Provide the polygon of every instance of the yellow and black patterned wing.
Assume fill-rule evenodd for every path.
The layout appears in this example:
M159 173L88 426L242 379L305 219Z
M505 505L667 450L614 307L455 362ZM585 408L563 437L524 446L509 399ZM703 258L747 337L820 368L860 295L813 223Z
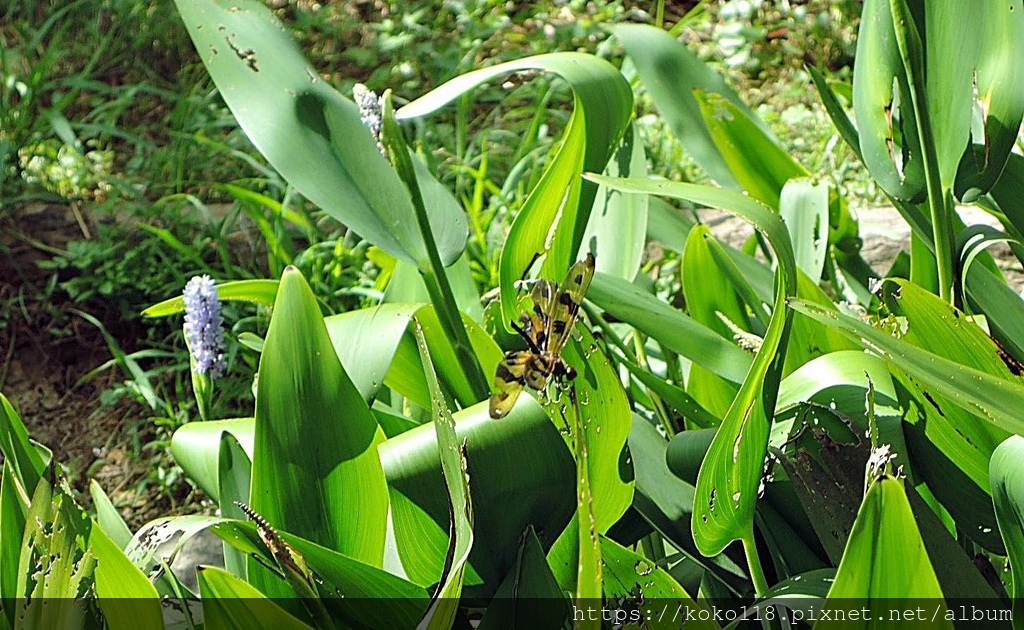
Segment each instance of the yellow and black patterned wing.
M577 318L580 307L594 274L595 268L595 260L592 253L588 253L585 259L574 264L559 287L549 311L549 329L544 349L553 355L558 355L565 345Z
M490 399L489 408L490 416L495 419L503 418L509 413L526 383L526 372L534 355L533 351L509 351L499 363L495 374L494 385L495 392Z

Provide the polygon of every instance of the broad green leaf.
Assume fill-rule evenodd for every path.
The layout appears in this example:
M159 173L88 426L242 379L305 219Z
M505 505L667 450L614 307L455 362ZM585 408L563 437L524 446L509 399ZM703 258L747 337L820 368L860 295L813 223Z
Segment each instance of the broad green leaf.
M26 429L21 419L6 397L0 394L0 451L4 456L5 462L10 462L12 471L15 475L15 479L26 493L33 491L37 486L48 463L37 448L30 440Z
M1020 612L1019 602L1024 598L1024 468L1020 465L1024 454L1024 438L1015 435L1008 438L993 453L990 466L992 493L999 529L1006 547L1012 572L1010 595L1014 602L1014 613Z
M705 555L717 555L731 542L738 539L753 543L753 517L767 446L770 417L774 411L778 385L784 364L786 343L792 321L792 312L785 307L785 300L796 293L797 272L788 233L779 216L757 200L742 194L700 185L643 180L614 180L588 174L594 180L625 191L658 194L724 209L750 222L765 235L775 251L780 266L776 273L776 292L772 318L762 344L753 361L734 402L725 417L702 466L696 489L693 518L693 535L698 549Z
M405 334L409 321L422 304L384 304L373 307L349 312L324 318L324 322L340 362L365 401L371 401L383 385L399 343Z
M547 253L544 264L551 279L559 283L572 262L572 252L565 236L559 238L558 233L572 235L573 222L582 218L577 209L582 209L581 192L583 183L579 176L586 169L585 160L588 141L586 126L586 113L576 107L567 125L561 145L513 221L501 252L499 264L499 280L503 327L518 316L516 282L525 275L539 254ZM568 260L569 264L557 265L556 259ZM603 163L594 170L604 170ZM554 249L559 246L567 251Z
M909 374L913 374L915 379L939 392L957 405L1007 431L1024 434L1024 422L1020 417L1019 410L1024 407L1024 385L971 368L916 347L893 337L889 334L855 318L799 299L790 299L789 304L792 309L838 330Z
M120 549L124 549L132 539L132 533L123 519L99 484L92 478L89 484L90 495L97 514L97 523L113 543Z
M189 540L201 532L222 521L221 517L197 514L158 518L146 524L138 530L124 550L124 554L134 566L138 567L145 575L150 576L161 597L166 596L181 597L183 592L185 597L192 596L173 573L165 571L162 562L176 556Z
M990 444L985 433L998 430L922 384L914 381L910 376L897 373L896 379L900 386L900 402L903 409L905 440L916 482L925 482L932 495L954 520L963 533L981 546L1000 555L1006 553L997 531L996 518L992 504L990 482L987 472L991 454L996 445ZM976 441L972 438L979 434L983 436Z
M584 171L602 171L623 133L632 112L633 98L629 85L615 67L602 59L578 53L554 53L526 58L473 71L455 78L400 109L396 114L401 119L417 118L432 113L481 84L514 71L539 70L554 73L566 81L574 92L574 109L559 149L548 165L538 185L532 190L514 221L502 251L500 266L503 324L517 316L514 282L522 276L536 254L548 253L544 268L547 277L560 277L569 267L580 250L597 190L592 182L580 182L579 175Z
M919 198L923 193L925 185L923 159L919 152L915 113L911 104L912 98L905 74L893 22L890 0L865 0L858 36L853 79L854 110L859 134L859 151L868 171L886 193L899 199Z
M94 522L89 537L89 550L96 559L95 575L97 600L109 627L113 629L146 627L151 628L163 628L162 613L158 591L149 580L126 556L117 543L110 538L99 524Z
M881 476L873 481L862 504L825 605L843 609L843 600L855 600L874 610L880 611L888 608L887 603L896 600L940 600L939 606L944 608L941 602L943 595L918 530L901 481L888 476ZM851 628L850 621L831 623L823 621L815 626ZM953 627L940 614L935 627ZM864 622L863 627L875 627L871 622Z
M1024 76L1018 70L1018 61L1024 54L1024 4L1019 0L997 3L972 3L972 8L978 15L971 21L973 28L966 32L961 28L945 35L959 34L961 43L966 36L976 39L978 51L974 80L977 92L976 112L980 110L982 119L981 134L972 134L973 149L966 152L957 174L957 196L961 198L989 190L998 178L1015 143L1024 111Z
M454 624L459 599L462 593L464 568L473 545L473 511L470 493L468 467L464 443L460 443L456 433L454 420L434 372L429 349L421 327L417 321L415 335L431 394L435 430L441 467L445 482L451 518L448 548L444 571L419 628L446 630Z
M917 408L923 416L908 427L907 436L920 438L922 434L943 453L939 457L926 452L918 455L925 467L933 467L929 485L936 497L953 512L972 504L962 498L961 491L975 485L985 492L989 491L989 460L994 449L1010 435L1007 430L979 420L975 412L964 409L946 393L912 383L905 383L910 392L919 391ZM1020 379L1014 375L1001 356L1003 352L976 323L938 297L907 281L893 280L898 288L891 301L896 312L905 316L907 324L901 340L938 356L1002 379L1020 384ZM980 530L992 530L993 512L984 497L975 497L981 508L954 514L965 528L971 522L961 520L961 516L976 514L983 518L970 533L975 538ZM951 485L939 480L952 472L966 474L972 481ZM941 465L944 456L951 459L955 472ZM998 537L990 535L991 542L985 546L998 545ZM911 381L914 373L909 371L903 381ZM910 444L926 449L917 439Z
M308 199L391 255L426 269L426 250L407 190L390 164L381 156L367 127L361 121L358 107L326 84L303 57L286 30L267 7L257 2L246 0L228 7L210 0L176 2L194 44L217 87L245 133L278 172ZM455 260L465 246L464 217L452 213L450 204L428 207L441 258L448 263Z
M650 197L646 195L630 195L599 186L594 206L583 241L584 247L594 252L597 271L631 281L638 272L646 243L645 236L648 225L648 208ZM645 177L647 173L646 157L639 131L634 123L630 127L616 153L609 162L605 173L612 177Z
M733 343L696 322L688 316L634 284L617 278L598 273L594 278L588 292L587 298L607 313L658 340L667 348L733 382L741 382L751 363L750 355Z
M231 281L216 285L217 294L220 301L239 301L251 303L263 306L272 306L278 289L278 280L258 279L260 280L249 280ZM185 311L184 296L179 296L164 301L149 307L142 312L143 317L157 318L171 316Z
M916 103L918 115L922 115L922 107L927 110L927 123L938 164L939 175L943 191L951 190L958 166L970 139L974 90L977 86L975 71L980 47L979 34L988 35L987 29L964 29L963 24L980 25L995 19L1008 23L1014 17L1005 2L942 3L941 11L933 0L924 12L922 40L924 45L923 66L924 76L909 76L912 81L924 80L923 93L927 99L926 103ZM1011 40L1004 42L1022 52L1021 42ZM899 26L911 29L916 25L909 22ZM914 38L907 37L909 47ZM1018 23L1023 19L1019 15L1015 18Z
M477 630L493 630L547 628L562 628L572 614L569 604L555 579L536 534L532 528L528 528L523 537L515 565L489 603Z
M171 442L171 452L177 464L182 467L188 477L215 501L220 501L219 462L220 445L223 433L231 433L250 457L253 452L254 434L254 418L236 418L230 419L188 423L176 429Z
M541 539L549 544L566 527L575 507L574 465L561 435L540 406L525 394L509 415L498 422L490 418L486 402L455 413L456 431L460 441L466 441L473 495L474 541L466 577L468 587L470 569L482 578L487 594L493 593L501 578L514 565L519 538L528 526L533 525ZM392 495L392 513L402 510L401 519L393 513L396 542L403 566L411 581L427 585L436 582L443 567L448 540L446 534L450 518L434 427L427 423L388 440L380 447L381 459ZM434 537L440 531L441 541Z
M860 428L854 433L842 422L843 418L825 406L808 405L798 405L794 410L802 421L801 427L810 429L796 434L786 452L778 454L778 458L791 482L790 487L800 503L796 511L805 513L814 535L809 539L817 538L830 564L839 562L863 498L864 486L864 468L870 456L870 442L864 438ZM782 547L791 547L788 541L780 541ZM765 535L770 538L775 533L769 530Z
M695 95L705 122L716 145L740 186L754 198L774 209L779 209L780 194L786 182L793 178L807 177L810 173L800 165L781 147L776 139L755 122L754 116L724 97L717 94L702 92L698 90Z
M682 262L681 272L682 288L689 316L695 321L725 339L732 339L736 329L750 332L749 320L744 306L726 275L716 262L708 242L715 239L707 225L697 225L690 231ZM699 364L691 365L688 375L686 391L706 409L719 418L724 417L740 386L730 382ZM736 328L731 328L723 318Z
M830 187L827 182L808 179L794 179L785 183L782 189L779 205L780 214L786 223L793 245L797 265L809 278L816 280L821 278L829 246L829 203Z
M383 557L387 507L387 486L376 449L385 437L337 358L314 295L297 269L289 266L282 278L260 363L256 408L254 451L252 459L251 507L276 528L301 536L369 564L378 565ZM264 579L256 577L254 584L272 596L280 591L267 591Z
M906 455L901 414L896 391L887 364L881 358L860 350L843 350L826 354L808 361L781 381L775 413L781 415L785 409L802 402L810 402L837 411L855 422L857 426L866 429L868 425L867 388L870 381L873 392L873 411L881 442L892 445L893 452L901 456ZM772 426L770 445L781 450L800 428L777 415ZM906 462L902 459L896 459L896 465Z
M613 620L621 623L656 629L663 628L667 629L680 627L717 629L719 627L714 621L697 619L682 621L677 614L681 610L693 610L701 608L668 572L651 560L640 555L606 537L601 537L601 553L605 566L604 595L609 601L628 600L650 602L647 607L642 605L632 610L622 608L616 609L624 618Z
M734 173L722 156L707 127L694 92L699 89L705 92L719 94L747 113L752 113L736 92L728 85L723 77L715 72L682 44L662 29L647 25L619 24L605 27L622 42L648 92L668 124L685 149L713 180L723 187L739 188Z
M204 627L213 630L235 630L270 627L293 630L305 630L312 627L287 612L258 590L243 580L217 567L201 567L198 573L198 581L203 603Z

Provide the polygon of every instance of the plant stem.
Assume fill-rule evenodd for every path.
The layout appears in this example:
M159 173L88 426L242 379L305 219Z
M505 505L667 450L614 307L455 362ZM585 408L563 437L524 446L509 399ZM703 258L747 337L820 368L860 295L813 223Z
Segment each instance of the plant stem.
M939 286L939 297L953 304L953 248L952 197L947 187L943 185L927 105L924 78L917 70L925 68L922 56L922 44L913 19L904 0L891 0L891 7L897 42L903 61L914 113L921 154L924 160L925 179Z
M394 166L409 192L424 244L427 260L417 260L418 265L432 303L446 337L450 342L465 376L477 400L483 400L490 395L490 386L471 344L437 248L429 218L407 146L390 107L390 98L386 93L383 117L383 128L382 141Z
M431 227L415 174L410 166L408 171L412 181L408 183L414 207L429 259L429 267L420 271L446 336L451 344L460 364L476 398L481 401L489 396L490 390L482 368L469 340L468 334L457 306L452 289L435 243Z
M768 590L768 585L756 549L754 538L752 529L749 534L745 536L741 539L754 588L756 597L760 599Z

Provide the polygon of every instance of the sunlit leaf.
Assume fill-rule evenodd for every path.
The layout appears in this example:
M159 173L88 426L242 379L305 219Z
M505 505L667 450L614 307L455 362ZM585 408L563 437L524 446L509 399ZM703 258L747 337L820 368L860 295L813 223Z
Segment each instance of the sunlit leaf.
M900 481L886 475L873 481L862 504L831 588L825 606L844 609L844 601L854 600L877 612L889 609L888 602L895 600L935 600L939 608L945 608L942 593ZM838 622L821 621L818 625L826 627L875 627L869 619L853 625L849 619ZM934 621L936 627L952 627L942 613Z
M243 628L270 627L293 630L305 630L311 627L287 612L258 590L244 581L217 567L202 567L198 574L198 583L203 600L204 627L212 629L234 630Z
M243 280L226 282L216 286L218 300L223 301L241 301L266 306L272 306L278 287L278 280ZM143 317L165 317L186 311L183 295L163 301L142 311Z
M385 438L362 397L348 377L338 359L313 294L297 269L289 266L282 278L261 359L257 394L254 450L252 460L251 507L276 528L304 537L369 564L379 564L383 557L387 507L387 488L376 448ZM280 591L269 591L264 571L249 575L254 584L269 595L279 595Z

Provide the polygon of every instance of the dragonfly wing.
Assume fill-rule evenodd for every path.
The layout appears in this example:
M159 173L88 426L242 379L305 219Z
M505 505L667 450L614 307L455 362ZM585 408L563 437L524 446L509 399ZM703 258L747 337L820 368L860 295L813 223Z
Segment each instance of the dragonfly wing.
M556 356L560 353L568 338L578 316L579 309L594 274L595 262L593 254L588 253L586 259L577 262L570 269L565 279L559 288L550 311L550 331L547 348L548 352Z
M533 353L529 351L511 351L506 353L497 368L494 381L494 393L490 399L489 412L492 418L497 419L505 417L513 407L526 382L526 375Z

